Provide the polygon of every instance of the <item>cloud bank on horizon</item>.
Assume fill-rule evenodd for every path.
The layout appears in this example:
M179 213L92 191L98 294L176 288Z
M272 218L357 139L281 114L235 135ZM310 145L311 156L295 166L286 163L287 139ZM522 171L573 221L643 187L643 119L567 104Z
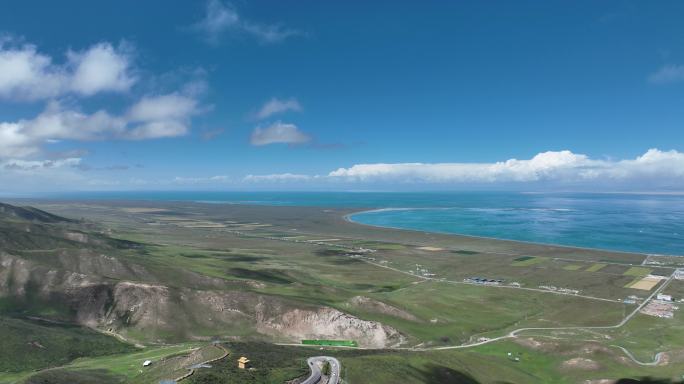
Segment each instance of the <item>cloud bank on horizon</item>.
M491 163L387 163L357 164L347 168L340 168L323 175L309 175L288 173L264 175L248 175L244 180L270 183L295 181L374 184L416 184L461 186L470 184L483 185L531 185L541 183L556 186L586 186L647 188L684 188L684 153L675 150L663 151L656 149L650 149L643 154L633 159L612 160L608 159L594 159L582 154L576 154L568 150L542 152L531 158L522 160L514 159Z
M0 160L0 180L10 180L18 177L33 176L37 185L43 180L49 180L57 185L78 182L86 189L123 189L134 187L153 189L191 188L196 189L232 188L245 189L266 187L280 189L344 189L402 187L409 186L413 189L478 187L485 188L524 189L537 187L555 189L589 191L681 191L684 187L684 153L674 150L649 149L644 154L631 159L595 159L566 150L542 152L529 159L512 159L490 163L386 163L358 164L345 168L339 168L324 174L283 173L279 174L215 175L205 177L179 176L169 179L130 180L124 182L116 180L88 179L72 170L83 166L80 157L70 157L53 160Z

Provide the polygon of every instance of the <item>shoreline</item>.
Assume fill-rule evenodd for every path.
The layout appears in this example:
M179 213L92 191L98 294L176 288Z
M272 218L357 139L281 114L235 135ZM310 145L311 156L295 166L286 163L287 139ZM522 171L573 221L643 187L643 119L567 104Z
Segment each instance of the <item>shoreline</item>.
M513 242L538 246L550 246L568 248L581 250L611 252L616 252L649 257L649 256L672 257L684 257L684 254L680 255L627 251L623 250L591 247L585 247L573 245L569 245L554 243L549 243L512 239L501 238L449 232L431 231L391 226L369 224L353 220L351 216L359 214L388 211L401 210L413 210L422 208L377 208L357 211L343 215L343 220L349 223L376 228L380 228L396 230L452 236L458 236L475 239Z
M144 206L148 205L163 206L170 204L194 204L202 206L214 206L239 207L265 209L270 207L277 209L298 209L331 210L341 213L340 218L345 222L361 227L365 227L430 235L431 234L450 237L513 243L543 247L554 247L587 251L618 253L646 257L652 256L669 257L684 257L684 255L640 252L606 248L587 247L554 243L549 243L466 234L426 230L369 224L353 220L351 216L364 213L403 210L440 209L435 207L429 208L418 207L416 208L406 207L388 208L321 206L276 205L220 201L222 202L211 202L195 200L150 200L128 199L95 199L83 200L49 199L21 198L19 199L6 199L9 203L13 202L46 204L98 203L111 204L116 206L121 205L134 204Z

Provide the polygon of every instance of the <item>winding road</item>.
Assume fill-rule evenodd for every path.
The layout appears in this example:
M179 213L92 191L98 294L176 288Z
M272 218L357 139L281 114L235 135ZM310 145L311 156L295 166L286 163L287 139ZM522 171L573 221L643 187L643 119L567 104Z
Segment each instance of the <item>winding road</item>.
M476 342L452 346L420 348L413 347L401 348L390 348L388 349L419 351L463 349L475 347L517 337L519 333L527 331L572 330L605 330L621 328L628 322L655 297L669 285L674 278L674 271L670 276L631 312L615 325L601 326L577 326L555 327L527 327L514 330L505 335ZM620 300L610 299L585 295L568 293L528 287L517 287L501 285L477 285L492 288L516 289L551 294L572 296L592 300L611 302L621 302ZM417 278L423 281L432 281L450 284L476 285L476 284L460 281L456 281L417 275L400 269L378 263L365 258L356 259L374 266L390 270ZM663 354L657 352L653 362L644 363L639 361L625 347L614 346L623 351L631 360L640 365L658 365L661 361ZM242 236L264 238L281 241L292 241L294 240L275 237L257 236L236 231L229 231ZM313 244L330 246L332 244L309 241L295 240L293 242L302 242ZM312 376L302 384L317 384L321 377L314 381L309 381L314 375L312 367ZM342 249L353 250L353 247L335 245ZM329 383L337 384L337 380L333 381ZM500 254L509 254L500 252L493 252ZM320 359L325 357L315 357L314 359ZM562 260L564 258L553 258Z
M512 331L506 335L474 343L453 346L426 348L420 350L437 350L460 349L482 345L498 341L504 339L516 337L520 332L529 331L562 330L583 330L616 329L622 327L654 298L656 295L664 290L674 278L674 272L658 288L633 311L621 320L618 324L606 326L579 326L557 327L530 327L517 329ZM640 363L630 355L628 356L636 362ZM619 347L621 350L626 351L626 349Z
M307 362L311 372L310 376L300 384L317 384L321 381L322 377L321 367L323 363L328 362L330 365L330 372L328 384L338 384L340 379L340 374L341 366L339 362L336 358L328 356L316 356L308 359Z
M621 350L635 363L639 365L646 366L656 366L660 364L663 358L663 352L659 352L654 356L654 360L651 362L642 362L636 359L632 353L623 347L616 345L612 345L612 346Z

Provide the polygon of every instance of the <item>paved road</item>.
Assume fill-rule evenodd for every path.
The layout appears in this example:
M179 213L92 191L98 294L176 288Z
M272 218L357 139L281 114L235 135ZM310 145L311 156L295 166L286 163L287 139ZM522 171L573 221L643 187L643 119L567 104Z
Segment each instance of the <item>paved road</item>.
M654 356L654 360L651 362L642 362L636 359L632 353L623 347L615 345L611 345L614 347L618 348L624 352L633 362L639 365L646 366L656 366L660 364L662 360L663 356L663 352L659 352Z
M322 375L320 367L326 361L330 363L330 374L328 384L338 384L340 379L340 374L341 366L339 362L336 358L327 356L319 356L315 357L312 357L307 360L311 373L309 377L304 381L300 384L317 384L321 381Z

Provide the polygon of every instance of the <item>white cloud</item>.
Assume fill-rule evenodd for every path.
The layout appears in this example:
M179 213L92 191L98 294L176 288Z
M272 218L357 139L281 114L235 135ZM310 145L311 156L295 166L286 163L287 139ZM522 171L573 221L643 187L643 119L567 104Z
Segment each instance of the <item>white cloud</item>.
M122 48L116 49L109 43L96 44L86 50L78 52L71 51L66 53L68 60L62 64L55 64L53 58L39 52L35 45L27 44L17 46L11 38L0 41L0 98L16 101L47 99L71 93L88 96L102 92L119 92L126 91L137 81L131 73L132 60L129 54Z
M571 170L588 166L595 162L582 155L576 155L569 151L554 152L550 151L538 154L529 160L510 159L503 162L491 163L399 163L385 164L381 163L369 164L360 164L330 172L329 176L360 180L379 179L390 179L408 181L447 182L468 182L472 181L483 182L506 181L535 181Z
M256 175L248 175L243 178L243 182L287 182L308 181L318 176L312 176L301 174L284 173L282 174Z
M33 172L39 170L66 167L73 167L78 166L81 162L82 158L64 158L66 159L48 160L33 160L11 159L6 161L0 162L0 169L23 172Z
M232 181L231 177L224 175L215 175L217 176L205 177L184 177L176 176L172 181L173 184L194 185L200 184L223 183L227 183Z
M191 116L198 113L198 104L195 99L175 93L170 94L144 97L130 108L127 113L117 116L101 110L88 114L76 110L63 108L61 104L53 101L48 104L44 111L34 118L15 122L0 122L0 158L24 157L38 153L43 145L50 142L64 140L90 141L95 140L117 139L140 140L180 136L188 133Z
M188 131L188 126L184 122L177 120L161 120L157 121L150 121L136 126L130 130L122 138L134 140L138 140L166 138L181 136L185 135Z
M197 110L197 101L191 98L175 93L152 97L148 96L144 97L137 103L130 108L128 114L130 121L150 121L182 118L192 114Z
M226 29L239 27L240 22L240 18L232 6L223 4L220 0L208 0L206 6L206 11L204 19L198 23L197 27L201 29L209 35L210 37L215 38Z
M643 154L632 159L616 160L594 159L582 154L576 154L570 151L551 151L540 153L529 159L510 159L505 161L488 163L383 163L359 164L346 168L340 168L323 175L310 175L289 173L261 175L249 175L243 178L243 182L266 183L308 183L309 185L325 183L337 185L351 184L382 185L399 185L403 184L461 186L476 185L505 186L524 185L528 186L541 185L560 188L564 187L603 190L607 189L650 190L661 188L674 189L684 189L684 153L675 150L663 151L656 149L650 149Z
M278 43L290 37L301 35L301 32L293 29L288 29L278 25L266 25L247 22L243 22L242 27L245 31L251 34L263 42L268 43Z
M262 106L256 114L256 119L264 119L269 117L275 114L282 113L288 111L301 111L301 106L297 100L293 98L285 100L281 100L276 98L272 98Z
M666 65L661 68L656 72L652 74L648 77L649 82L656 84L665 84L677 82L684 81L684 65Z
M28 160L16 159L0 160L0 193L8 193L8 191L23 191L33 193L40 191L51 190L53 191L68 188L74 188L75 185L81 185L86 179L75 169L81 162L81 158L67 158L55 160Z
M0 97L5 98L35 99L55 96L63 89L64 75L61 68L53 66L51 58L37 52L36 47L31 45L26 45L18 49L8 48L6 42L0 44Z
M310 136L299 130L297 126L293 124L283 123L278 121L265 128L259 127L255 128L251 136L251 145L260 146L279 143L290 144L302 144L311 140Z
M172 137L184 135L188 132L190 116L198 113L198 102L193 98L175 93L166 95L147 97L143 98L129 109L127 116L128 121L132 123L141 123L126 133L126 138L135 139L143 139Z
M207 40L212 43L216 43L222 34L231 31L237 33L248 34L265 43L276 43L285 40L286 38L301 34L298 31L285 28L279 25L269 25L256 23L242 19L232 5L218 0L208 0L204 18L198 23L193 26L194 29L204 34Z
M22 132L23 125L19 123L10 123L0 122L0 158L5 157L24 157L35 153L38 149L31 138L26 135Z
M540 153L528 160L510 159L502 162L490 163L426 163L360 164L347 168L340 168L327 174L329 178L368 182L463 183L518 183L547 181L561 183L626 181L650 179L675 184L684 185L684 154L676 151L661 151L657 149L650 149L645 154L634 159L615 161L600 159L591 159L585 155L564 151Z
M126 91L134 84L136 80L130 73L131 59L127 53L122 50L117 51L108 43L101 43L90 47L87 51L81 52L71 52L68 54L69 60L74 69L71 80L71 89L76 92L85 95L92 95L99 92L108 91L113 91L117 92Z

